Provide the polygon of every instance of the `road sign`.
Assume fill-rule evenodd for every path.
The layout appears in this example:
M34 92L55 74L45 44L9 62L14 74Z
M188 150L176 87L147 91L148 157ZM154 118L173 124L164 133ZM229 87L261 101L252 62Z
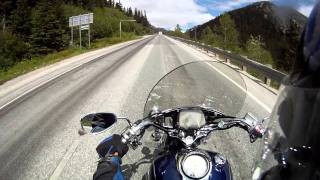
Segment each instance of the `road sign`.
M89 29L89 25L83 25L79 27L81 28L79 29L84 30L88 30Z
M93 13L86 13L88 14L84 14L76 16L69 17L69 27L73 27L77 26L90 24L93 23Z
M89 18L90 24L93 23L93 13L89 13Z
M71 27L71 44L73 44L73 27L79 27L80 46L81 49L81 31L84 30L88 30L88 34L89 46L90 48L90 24L94 23L93 22L93 13L86 13L88 14L84 14L76 16L69 17L69 27Z

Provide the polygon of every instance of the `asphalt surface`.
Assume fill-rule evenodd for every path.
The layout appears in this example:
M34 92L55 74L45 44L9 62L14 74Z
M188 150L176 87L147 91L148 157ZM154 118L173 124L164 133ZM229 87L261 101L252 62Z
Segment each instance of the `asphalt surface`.
M109 53L104 56L79 67L47 83L0 110L0 179L91 179L96 166L97 157L95 150L97 143L105 137L113 133L120 133L126 126L126 122L118 122L110 129L98 135L86 135L80 137L77 133L80 118L86 114L94 112L112 112L120 116L124 116L133 120L142 118L144 111L144 106L150 92L155 84L166 74L180 65L195 61L214 60L210 57L165 36L151 36ZM215 63L203 64L204 71L186 67L179 75L170 76L165 84L173 84L176 88L171 94L170 100L175 102L188 97L178 97L182 94L186 94L197 103L227 102L228 112L243 116L246 112L250 112L260 119L269 115L271 106L275 98L273 93L261 93L269 91L242 73L243 80L239 74L224 65ZM214 132L203 148L220 152L231 162L235 179L248 179L258 143L250 144L247 133L239 129L232 129L226 132ZM127 179L140 179L147 170L153 158L153 150L158 146L150 138L150 134L146 133L142 146L135 150L130 150L123 160L123 168ZM185 89L173 82L176 78L188 85ZM233 94L233 98L221 100L217 99L217 94L223 97L227 94ZM249 90L253 95L257 94L256 99L246 95L241 88ZM201 96L202 101L197 101L199 93L207 96ZM260 105L265 101L269 109ZM237 110L229 108L236 103ZM192 90L193 84L197 87Z

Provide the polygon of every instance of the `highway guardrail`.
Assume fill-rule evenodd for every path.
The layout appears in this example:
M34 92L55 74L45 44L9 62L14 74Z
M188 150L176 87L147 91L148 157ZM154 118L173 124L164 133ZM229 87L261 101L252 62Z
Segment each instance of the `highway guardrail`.
M175 39L191 45L193 45L199 48L211 53L217 58L226 62L227 63L233 62L241 66L242 71L247 71L247 68L250 68L256 71L264 77L263 79L264 83L268 85L269 86L271 85L271 81L274 81L280 84L282 80L286 75L286 74L274 69L267 65L262 64L255 61L247 58L247 57L232 53L233 52L223 50L218 48L212 47L203 43L177 37L169 36Z

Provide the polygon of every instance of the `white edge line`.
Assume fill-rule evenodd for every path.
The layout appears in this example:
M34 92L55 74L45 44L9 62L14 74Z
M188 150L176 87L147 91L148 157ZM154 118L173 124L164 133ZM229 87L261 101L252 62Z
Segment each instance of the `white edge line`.
M69 70L55 76L42 83L41 83L38 85L28 90L11 100L0 107L0 111L6 107L7 106L21 98L26 95L38 88L46 84L55 79L59 78L59 77L64 75L81 66L86 63L82 63L84 64L81 64L72 68ZM92 60L88 61L89 62Z
M206 62L209 66L219 73L224 77L234 84L235 85L244 92L251 98L255 101L261 106L269 113L273 112L272 111L272 108L269 107L257 98L251 93L247 90L234 81L221 71L219 70L211 64L207 62ZM178 40L172 39L175 41L179 42L181 41L176 41ZM170 39L171 41L171 38L167 38Z
M68 149L66 153L61 160L50 177L49 180L55 180L59 179L60 176L64 169L67 164L68 161L72 156L79 144L80 140L75 140L71 145L69 149Z
M95 59L100 57L104 55L106 55L104 54L100 56L99 56L88 61L80 64L76 66L71 68L71 69L66 71L51 78L30 89L19 95L13 99L9 101L0 107L0 111L5 108L5 107L9 105L26 95L30 93L36 89L58 78L63 75L68 73L77 68L85 64L86 63L88 63ZM117 50L123 47L128 46L136 42L136 41L133 42L128 44L120 47L108 53L107 54L112 53L112 52Z
M219 73L235 85L244 92L251 98L255 101L261 106L268 112L271 113L272 109L265 104L257 98L252 94L237 83L215 67L211 64L207 62L206 62L209 66Z

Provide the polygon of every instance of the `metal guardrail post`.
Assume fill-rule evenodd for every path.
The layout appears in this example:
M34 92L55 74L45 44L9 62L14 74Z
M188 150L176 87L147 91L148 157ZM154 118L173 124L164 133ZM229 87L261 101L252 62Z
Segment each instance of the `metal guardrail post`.
M242 65L241 68L242 71L246 72L247 71L247 67L244 65Z
M265 76L264 79L264 83L269 86L271 85L271 79L269 77ZM265 65L270 68L272 68L272 65L270 64Z
M271 79L267 77L264 78L264 83L269 86L271 85Z

